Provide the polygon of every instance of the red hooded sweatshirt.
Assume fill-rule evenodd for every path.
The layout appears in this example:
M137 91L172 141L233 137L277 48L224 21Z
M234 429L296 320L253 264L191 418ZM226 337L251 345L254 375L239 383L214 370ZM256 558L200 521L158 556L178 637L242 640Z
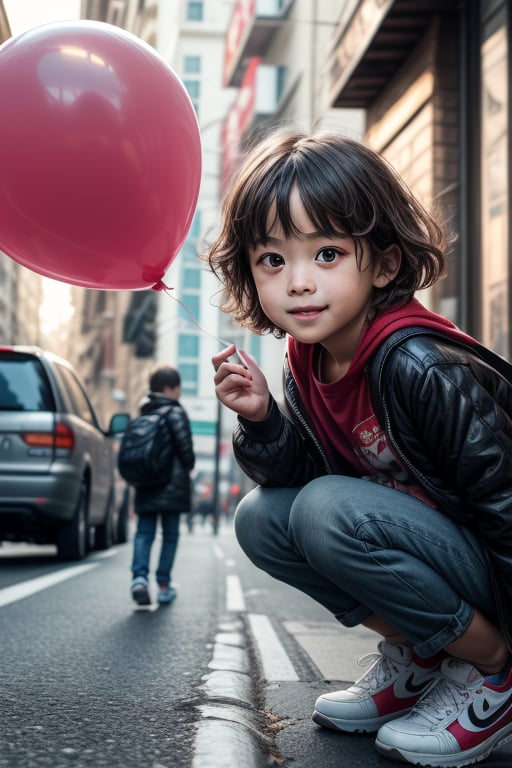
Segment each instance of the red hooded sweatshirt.
M474 343L473 339L462 332L451 321L426 309L414 298L405 305L389 309L379 314L366 330L345 375L333 383L322 383L318 377L318 345L301 343L290 337L288 341L288 355L290 367L309 417L335 473L342 470L341 456L352 465L358 475L396 488L428 501L423 491L417 486L412 484L405 470L388 444L383 430L377 421L372 408L366 371L366 364L387 337L396 331L406 327L419 326L434 329L465 343Z

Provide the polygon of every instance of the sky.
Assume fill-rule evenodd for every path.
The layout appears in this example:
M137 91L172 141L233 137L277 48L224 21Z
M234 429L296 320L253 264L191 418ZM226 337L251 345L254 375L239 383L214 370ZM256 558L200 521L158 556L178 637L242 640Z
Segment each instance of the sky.
M66 21L80 18L80 0L3 0L12 33L14 37L31 28L56 21ZM40 309L40 318L43 332L49 334L68 321L73 312L69 285L47 278L43 278L43 299Z

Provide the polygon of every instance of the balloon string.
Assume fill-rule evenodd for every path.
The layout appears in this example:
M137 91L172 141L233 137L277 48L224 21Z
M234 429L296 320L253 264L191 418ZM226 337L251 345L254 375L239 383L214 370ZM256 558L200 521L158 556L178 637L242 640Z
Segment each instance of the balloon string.
M232 342L226 341L203 328L197 321L188 307L179 299L170 292L174 289L166 285L160 280L152 286L152 290L162 291L183 308L192 323L204 334L217 341L225 347L231 346Z

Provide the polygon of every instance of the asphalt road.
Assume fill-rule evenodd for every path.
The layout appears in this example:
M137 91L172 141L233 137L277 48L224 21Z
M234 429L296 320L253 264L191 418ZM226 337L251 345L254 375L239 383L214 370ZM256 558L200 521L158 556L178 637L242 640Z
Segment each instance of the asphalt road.
M184 525L174 575L179 597L170 607L139 609L132 604L129 593L131 544L116 547L105 553L93 553L80 564L59 564L50 548L28 548L22 545L0 547L0 768L276 768L283 765L292 768L390 768L396 764L375 753L372 736L341 735L321 728L311 722L311 712L318 693L347 685L361 673L355 659L375 649L375 638L367 631L341 629L326 611L299 593L271 579L250 564L235 543L229 523L223 523L215 537L210 528L197 526L191 535ZM488 768L511 768L512 745L502 747L484 765Z
M215 634L222 591L220 565L211 548L211 540L197 538L183 555L180 571L180 594L174 605L158 610L133 609L129 593L130 546L126 545L109 550L109 556L92 555L84 562L93 568L33 594L0 607L1 640L0 729L0 766L7 768L89 766L115 768L179 768L191 765L198 696L196 690L211 658L211 639ZM56 563L52 557L25 556L20 559L7 555L1 548L0 585L6 587L60 571L70 570L70 566Z

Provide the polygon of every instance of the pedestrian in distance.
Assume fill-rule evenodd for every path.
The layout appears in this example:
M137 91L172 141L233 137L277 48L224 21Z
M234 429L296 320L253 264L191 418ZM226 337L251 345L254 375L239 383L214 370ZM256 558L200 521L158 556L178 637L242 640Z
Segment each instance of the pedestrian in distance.
M238 503L234 526L240 546L256 566L318 601L345 627L363 626L375 632L379 647L374 664L349 688L319 696L312 719L321 726L345 732L376 732L376 749L389 758L426 766L462 766L481 761L512 734L512 366L417 300L416 291L434 285L445 273L449 238L439 220L426 211L385 159L359 142L327 133L310 136L283 128L262 139L245 157L224 201L220 231L205 257L223 284L226 298L223 309L252 331L288 338L284 366L284 405L279 408L255 359L230 346L212 358L217 399L238 414L232 439L239 466L258 485Z
M163 436L171 448L168 470L168 480L158 485L138 485L135 489L134 509L138 519L133 546L131 596L138 605L147 605L151 603L149 580L150 557L159 519L161 523L162 535L161 547L156 573L158 604L169 604L176 598L176 590L172 585L171 575L179 540L180 514L189 512L191 503L191 472L195 463L192 435L188 415L179 401L181 389L181 378L178 370L166 365L160 365L153 369L149 378L149 392L141 404L141 416L159 413L158 430L166 430Z

